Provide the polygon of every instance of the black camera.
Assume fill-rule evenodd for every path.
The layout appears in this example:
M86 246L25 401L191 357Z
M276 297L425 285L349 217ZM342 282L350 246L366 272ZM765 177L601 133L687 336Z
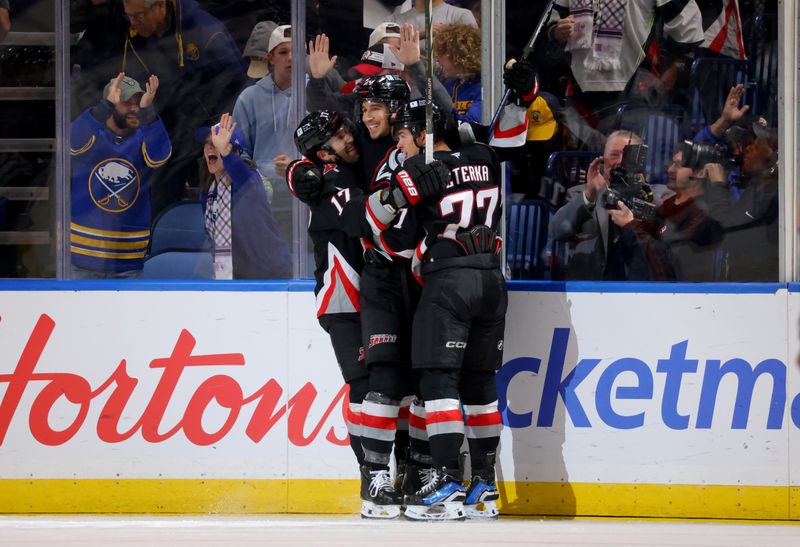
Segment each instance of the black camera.
M696 143L687 140L679 146L682 156L681 163L682 167L687 167L694 170L699 169L708 164L715 163L729 168L738 165L738 160L733 154L731 149L728 145L722 144Z
M644 182L644 175L647 158L648 146L641 144L624 146L621 164L611 170L608 188L604 196L602 204L607 209L618 209L618 202L622 201L633 214L636 219L647 221L653 221L656 216L656 206L652 203L653 194L649 185Z

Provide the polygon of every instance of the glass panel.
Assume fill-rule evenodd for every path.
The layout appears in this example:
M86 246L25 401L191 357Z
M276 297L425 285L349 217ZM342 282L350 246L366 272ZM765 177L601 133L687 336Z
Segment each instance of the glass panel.
M779 281L778 193L778 67L777 2L768 0L677 3L663 0L628 3L621 12L599 8L580 11L574 2L558 0L547 29L532 58L539 67L542 95L529 109L531 121L525 155L513 163L511 184L514 194L509 216L508 258L513 278L555 279L705 281ZM540 18L543 7L509 0L507 10L509 52L520 51L532 26L519 23Z
M55 4L53 0L15 3L13 13L9 14L7 2L0 2L0 135L0 250L0 278L51 278L55 276L56 236L53 230L56 207L54 196L55 80Z
M291 13L289 0L264 2L238 1L147 0L101 1L70 2L71 31L82 34L72 51L72 187L71 252L73 278L277 279L293 276L293 204L281 172L294 153L292 142L291 32L286 29ZM209 128L222 121L222 131ZM122 70L125 78L111 83ZM233 122L221 116L230 112Z

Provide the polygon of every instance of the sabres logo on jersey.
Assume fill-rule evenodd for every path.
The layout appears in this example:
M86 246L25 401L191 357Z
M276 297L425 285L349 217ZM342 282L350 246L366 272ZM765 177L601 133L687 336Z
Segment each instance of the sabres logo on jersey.
M140 175L132 163L122 158L111 158L98 163L90 174L88 183L89 195L96 206L105 211L115 213L126 211L135 203L140 193L141 183Z
M388 184L391 178L393 171L397 169L402 163L403 158L402 153L397 147L394 147L389 150L377 169L373 180L370 187L372 190Z

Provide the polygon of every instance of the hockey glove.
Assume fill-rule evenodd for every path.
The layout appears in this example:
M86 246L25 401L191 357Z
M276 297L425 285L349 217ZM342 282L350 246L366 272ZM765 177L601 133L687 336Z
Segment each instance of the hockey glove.
M324 186L322 173L319 167L309 160L304 159L294 161L287 167L286 178L291 193L301 201L307 204L313 203L321 197L322 190Z
M425 164L424 155L417 155L405 161L402 169L395 174L393 184L401 190L407 202L413 206L423 199L440 193L450 180L450 171L442 162L435 160L429 164Z
M526 61L519 61L505 67L503 78L504 83L513 93L515 99L518 104L526 108L531 105L539 93L539 85L536 71L532 64Z

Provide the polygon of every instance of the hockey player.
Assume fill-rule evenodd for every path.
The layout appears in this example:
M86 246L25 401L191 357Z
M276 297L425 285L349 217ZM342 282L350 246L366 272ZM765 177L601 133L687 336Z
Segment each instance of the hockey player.
M414 495L406 498L406 518L425 520L451 520L467 516L497 517L494 463L500 434L501 418L498 412L495 373L501 367L507 296L498 253L502 243L498 233L502 209L498 156L490 147L478 143L465 146L453 153L442 138L448 132L447 119L434 105L435 134L434 157L450 168L449 180L440 195L420 200L416 208L424 236L417 246L412 267L424 284L413 324L412 345L412 368L420 373L419 390L425 402L427 430L435 472L433 480ZM398 147L407 158L404 165L419 159L427 137L425 130L426 101L413 101L399 111L396 127L399 140ZM465 432L470 449L472 476L469 486L465 492L459 467L459 452Z
M365 249L365 260L360 297L362 308L362 328L370 375L370 388L362 408L362 440L373 493L383 491L395 497L398 515L401 498L391 481L388 467L393 445L398 473L396 484L403 478L408 440L406 418L415 389L410 363L411 323L420 288L410 274L409 263L417 238L417 227L414 212L406 208L388 224L381 224L373 214L376 207L382 208L390 200L401 200L404 192L428 193L439 187L447 175L446 169L438 163L431 166L416 165L405 171L409 186L397 187L391 177L399 165L399 158L391 130L391 123L396 112L408 99L408 89L404 81L396 76L385 75L368 79L359 86L357 93L361 101L362 123L357 132L365 174L369 181L369 198L352 201L344 215L349 233L360 235ZM429 455L425 439L418 439L412 458L422 464ZM417 479L415 467L412 474L409 479Z
M308 233L314 245L317 319L329 336L344 380L349 387L349 410L346 421L352 449L360 466L364 464L364 454L361 445L361 406L369 386L369 382L361 333L359 294L361 272L363 267L362 248L358 239L347 235L343 229L341 215L350 200L362 195L359 178L351 166L357 162L359 157L345 119L336 112L320 111L307 115L295 131L294 138L298 150L305 158L291 163L286 173L291 192L310 207L311 211ZM395 498L376 499L365 500L362 514L368 516L384 514L373 506L395 505Z

